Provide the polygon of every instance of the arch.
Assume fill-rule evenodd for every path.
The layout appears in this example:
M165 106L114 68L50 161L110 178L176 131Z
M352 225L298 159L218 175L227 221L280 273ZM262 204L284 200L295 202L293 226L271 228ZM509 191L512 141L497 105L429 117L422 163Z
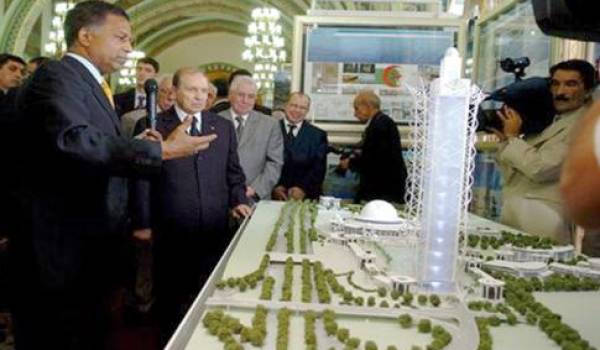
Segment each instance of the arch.
M279 9L282 14L281 20L284 31L284 37L289 40L292 36L293 20L294 15L304 14L309 7L311 0L242 0L226 2L215 0L109 0L109 2L122 6L127 10L131 17L133 28L141 41L166 28L171 28L168 32L170 40L187 38L191 36L206 33L223 31L241 34L240 26L243 22L245 34L245 27L250 20L251 10L256 7L271 6ZM16 54L23 54L26 43L37 20L46 6L50 6L53 0L16 0L11 2L0 24L0 51L12 52ZM197 22L204 23L201 30L194 32L185 26L176 26L180 21L197 18ZM224 18L230 19L224 23L216 23ZM179 29L182 33L170 33ZM165 45L153 45L159 47Z
M52 0L29 0L25 1L12 1L6 13L4 14L2 24L0 24L0 52L10 52L18 55L22 55L26 46L26 42L37 20L44 8L50 4Z

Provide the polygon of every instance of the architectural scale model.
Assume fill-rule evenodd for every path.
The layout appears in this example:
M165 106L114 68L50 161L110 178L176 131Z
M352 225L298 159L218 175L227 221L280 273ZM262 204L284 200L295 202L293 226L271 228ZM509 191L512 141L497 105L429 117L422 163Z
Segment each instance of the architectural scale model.
M572 246L556 246L551 240L528 235L475 218L467 213L473 156L474 111L468 107L481 98L480 93L458 75L461 62L456 51L451 49L442 62L441 77L430 90L417 92L417 120L421 125L415 133L417 159L412 165L409 206L401 212L385 201L374 200L361 207L344 207L338 198L322 197L319 203L260 201L252 218L239 233L166 349L295 349L508 350L590 350L600 346L600 337L596 329L600 321L600 261L577 255ZM472 219L484 223L470 227L466 224Z
M255 215L241 235L222 275L214 276L214 285L203 291L208 297L196 310L198 320L190 325L191 335L180 348L172 345L170 349L391 349L414 350L420 349L505 350L521 348L531 350L562 349L566 350L595 349L600 343L595 326L599 320L598 313L583 316L579 313L600 303L600 260L576 255L572 246L557 246L548 240L526 235L498 226L469 234L457 263L457 291L450 293L432 293L428 286L423 287L410 264L415 261L417 239L411 235L410 222L389 203L378 201L369 202L356 213L337 204L330 206L331 198L323 198L320 204L305 202L261 202ZM571 314L557 311L575 307ZM574 303L580 299L589 301L584 305ZM546 300L559 295L558 301Z

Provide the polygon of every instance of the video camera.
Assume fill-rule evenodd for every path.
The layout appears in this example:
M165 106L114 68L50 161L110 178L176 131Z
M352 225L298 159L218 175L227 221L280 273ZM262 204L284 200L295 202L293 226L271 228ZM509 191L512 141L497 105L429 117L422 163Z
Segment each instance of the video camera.
M501 69L514 74L516 82L492 92L481 105L478 116L478 131L487 131L491 128L502 130L502 123L497 115L498 107L493 102L501 102L517 110L523 119L523 131L526 135L540 132L552 123L555 113L547 78L532 78L521 80L525 74L524 69L529 65L529 61L527 58L505 59L500 62ZM597 12L593 10L595 3L588 0L532 0L533 11L539 28L548 35L580 40L600 42L600 23L597 17Z
M530 65L530 61L528 57L522 57L518 58L505 58L500 61L500 66L503 71L514 74L515 82L499 89L491 93L481 104L478 113L478 131L492 132L492 129L502 130L503 126L498 113L498 103L501 103L517 111L523 120L522 130L523 134L528 135L539 133L552 123L555 113L552 96L549 87L549 80L545 78L535 77L523 80L525 73L525 69Z

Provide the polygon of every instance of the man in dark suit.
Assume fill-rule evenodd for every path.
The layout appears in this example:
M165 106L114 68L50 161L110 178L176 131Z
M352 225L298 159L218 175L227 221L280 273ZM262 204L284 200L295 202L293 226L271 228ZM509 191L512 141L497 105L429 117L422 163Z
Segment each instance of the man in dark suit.
M165 137L181 124L186 116L191 116L194 121L188 131L191 135L214 133L218 136L209 149L200 154L163 163L160 177L150 183L138 181L134 203L134 235L139 237L143 234L154 237L157 304L158 311L161 321L163 340L170 336L215 266L231 239L227 229L229 210L237 217L248 216L251 210L247 205L245 179L237 153L237 139L232 123L216 114L204 110L209 87L207 78L195 68L182 68L174 75L173 82L176 98L175 106L158 116L156 129ZM138 125L137 130L143 130L143 126ZM140 124L146 123L145 118Z
M17 56L10 54L2 53L4 54L0 54L0 99L7 93L9 89L15 88L21 85L24 76L26 63L23 59Z
M22 172L20 220L11 237L14 297L13 312L16 322L16 348L21 349L106 349L109 320L109 301L116 289L117 277L125 268L120 257L126 241L125 231L128 190L126 177L136 177L158 173L163 160L186 156L206 148L216 136L192 137L184 133L190 119L163 141L156 132L146 131L144 135L157 141L127 138L121 135L119 120L114 110L110 89L103 76L119 69L131 50L131 27L125 10L103 1L86 1L77 4L65 17L65 37L69 51L63 59L42 65L25 85L17 100L17 108L24 125L20 135L26 135L28 141L18 150L25 168Z
M380 111L380 99L372 90L363 90L354 98L354 109L355 117L361 122L367 124L361 143L360 152L353 156L341 160L339 165L340 169L351 169L360 173L360 180L359 187L355 202L379 199L400 203L404 203L405 187L407 172L402 153L400 136L395 123L390 117Z
M140 109L144 109L146 106L146 95L144 87L145 83L148 79L154 79L160 71L160 66L158 62L151 57L143 57L136 62L136 86L122 93L114 95L115 107L118 115L120 116L133 110Z
M284 200L291 198L302 201L304 198L315 199L319 197L326 170L327 152L328 141L326 132L307 122L305 118L310 108L310 98L303 93L295 92L290 95L284 109L286 117L280 121L280 126L284 139L284 163L279 181L273 192L273 199Z

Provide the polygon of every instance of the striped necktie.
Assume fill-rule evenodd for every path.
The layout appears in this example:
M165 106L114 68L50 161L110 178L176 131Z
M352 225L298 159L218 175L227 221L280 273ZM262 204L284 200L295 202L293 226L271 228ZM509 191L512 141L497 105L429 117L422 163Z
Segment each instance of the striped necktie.
M102 89L110 104L113 108L114 109L115 107L112 91L110 87L106 81L104 79L101 84Z

